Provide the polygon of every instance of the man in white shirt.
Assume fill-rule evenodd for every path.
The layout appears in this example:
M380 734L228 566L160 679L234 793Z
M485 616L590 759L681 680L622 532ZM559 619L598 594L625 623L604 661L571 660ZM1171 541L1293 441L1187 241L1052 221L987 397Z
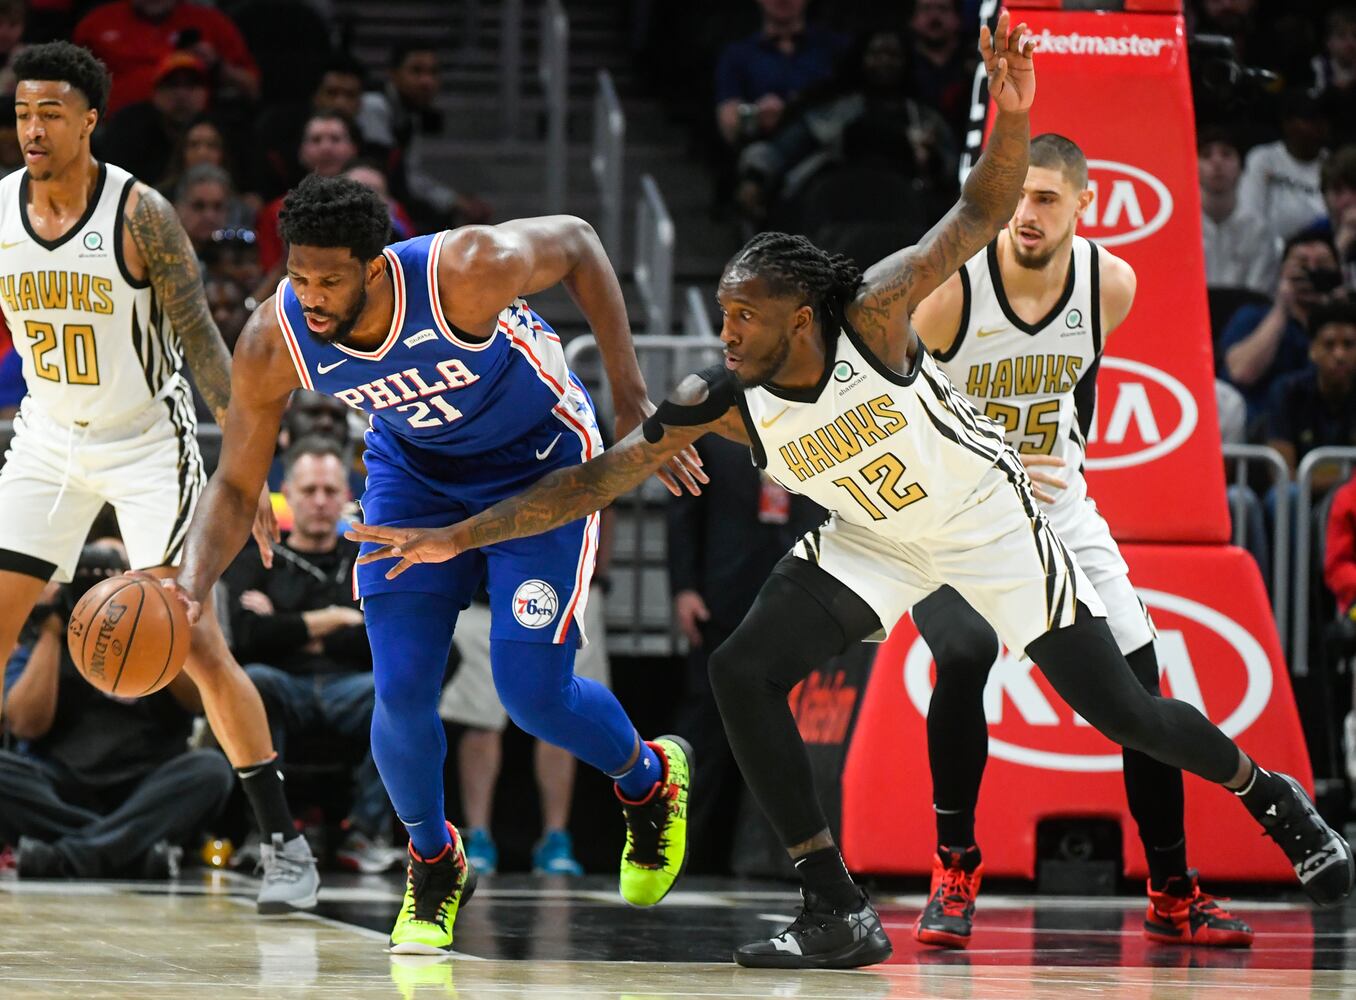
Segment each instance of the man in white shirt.
M1238 144L1223 126L1206 126L1198 133L1198 158L1202 211L1202 226L1207 288L1245 288L1269 296L1274 288L1277 276L1279 241L1264 219L1239 204L1238 191L1242 162Z
M1278 238L1285 240L1307 226L1325 211L1321 192L1320 173L1326 150L1329 127L1315 99L1303 92L1293 91L1283 97L1281 111L1281 140L1256 146L1248 153L1238 192L1238 201L1243 208L1262 218Z

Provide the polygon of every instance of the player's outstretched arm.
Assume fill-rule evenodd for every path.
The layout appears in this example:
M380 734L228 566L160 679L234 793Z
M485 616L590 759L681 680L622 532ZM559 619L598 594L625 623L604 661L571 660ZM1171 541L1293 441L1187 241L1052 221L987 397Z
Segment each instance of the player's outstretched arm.
M291 393L301 384L283 345L271 298L257 308L241 333L234 356L230 401L223 427L222 450L217 468L206 487L190 525L176 587L191 603L201 603L246 541L275 450L281 418Z
M1031 52L1034 43L1025 24L1009 30L1009 15L1004 11L992 36L986 26L981 29L979 46L988 72L990 94L998 113L984 153L966 178L959 201L916 245L897 252L867 269L861 290L847 312L850 321L891 363L901 359L897 348L907 336L907 320L913 309L994 238L1014 212L1028 168L1029 138L1028 110L1035 95L1035 80Z
M741 443L750 443L738 410L729 405L701 376L691 375L678 386L658 413L605 453L583 464L546 475L522 493L501 502L465 521L437 528L407 528L354 524L347 533L349 540L376 543L379 547L359 557L360 564L396 557L399 561L386 575L392 579L416 563L447 561L467 550L551 530L606 507L617 497L631 490L707 432L716 433ZM699 469L693 472L702 482L708 479Z
M208 305L196 254L172 206L158 191L138 183L129 201L125 222L165 315L181 342L195 382L219 424L224 425L231 388L231 358Z

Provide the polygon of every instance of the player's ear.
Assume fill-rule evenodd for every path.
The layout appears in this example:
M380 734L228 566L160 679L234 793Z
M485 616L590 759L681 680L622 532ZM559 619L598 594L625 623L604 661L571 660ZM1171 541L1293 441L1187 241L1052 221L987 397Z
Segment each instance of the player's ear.
M1095 193L1091 187L1085 189L1078 194L1076 208L1076 214L1081 217L1085 213L1095 196Z
M792 330L793 334L807 333L812 330L815 317L813 308L807 304L799 307L793 315L792 320Z
M83 137L89 137L99 121L99 111L95 108L91 107L86 110L84 117L84 128Z
M384 254L379 254L366 265L365 279L367 284L371 285L381 280L387 267L386 259Z

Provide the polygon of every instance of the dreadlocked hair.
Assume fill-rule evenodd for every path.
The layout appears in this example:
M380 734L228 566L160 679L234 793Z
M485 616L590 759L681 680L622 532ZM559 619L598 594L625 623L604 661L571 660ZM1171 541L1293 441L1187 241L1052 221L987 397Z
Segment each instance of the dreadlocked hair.
M727 265L727 271L736 268L754 273L767 281L774 295L783 296L798 295L810 304L818 318L827 326L841 324L846 304L853 299L863 280L861 272L852 259L840 254L829 254L802 236L773 231L761 233L751 238Z
M366 262L380 255L390 239L391 232L389 210L381 197L365 186L344 177L325 177L311 174L285 196L279 217L281 235L288 244L315 247L346 247L358 261Z

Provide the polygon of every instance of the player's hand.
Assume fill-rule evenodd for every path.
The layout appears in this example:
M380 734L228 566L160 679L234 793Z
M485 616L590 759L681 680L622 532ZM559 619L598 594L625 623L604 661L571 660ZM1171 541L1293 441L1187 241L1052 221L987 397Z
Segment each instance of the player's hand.
M175 578L163 577L157 577L141 571L131 571L126 576L139 578L158 583L171 595L172 599L177 600L185 612L191 626L196 626L201 617L202 611L201 603L194 599L189 593L179 586Z
M441 527L411 528L390 527L352 523L344 536L351 541L374 543L379 547L360 556L357 562L363 564L394 558L400 559L385 575L387 579L394 579L415 564L443 562L454 558L469 547L456 537L456 525Z
M700 594L694 590L682 590L674 596L674 615L680 629L694 648L702 647L702 638L699 623L709 620L710 612Z
M1062 459L1051 455L1019 454L1020 458L1032 483L1032 491L1036 499L1045 503L1054 503L1057 497L1043 486L1058 491L1065 489L1067 485L1065 481L1043 470L1047 468L1061 468L1066 465Z
M1032 56L1035 40L1024 22L1010 30L1010 14L1005 10L1000 16L996 30L992 34L986 24L980 29L979 50L985 64L990 96L999 112L1021 112L1027 110L1033 102L1035 91L1035 78Z
M252 535L258 546L261 561L265 568L271 569L273 562L272 544L281 542L280 529L273 509L270 491L266 483L260 495L252 528Z
M684 489L694 497L702 493L700 484L709 483L709 478L703 470L703 462L695 447L689 446L669 460L665 467L656 471L655 475L674 496L682 496ZM642 396L637 404L631 405L615 402L616 412L616 440L620 441L657 410L647 397Z

